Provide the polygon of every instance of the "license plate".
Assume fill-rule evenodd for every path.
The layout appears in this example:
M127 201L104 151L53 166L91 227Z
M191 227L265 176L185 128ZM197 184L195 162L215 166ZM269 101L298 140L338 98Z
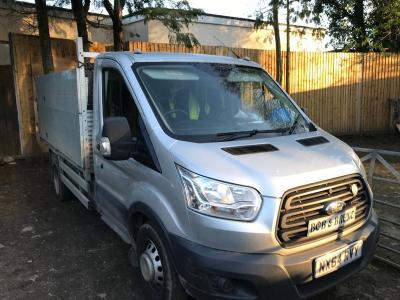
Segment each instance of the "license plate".
M356 213L356 207L349 209L334 215L324 217L315 219L308 222L308 229L307 236L315 236L336 230L340 227L347 225L355 221Z
M363 241L361 240L335 251L326 254L314 260L314 277L317 278L328 274L335 271L348 264L354 261L362 256L362 249Z

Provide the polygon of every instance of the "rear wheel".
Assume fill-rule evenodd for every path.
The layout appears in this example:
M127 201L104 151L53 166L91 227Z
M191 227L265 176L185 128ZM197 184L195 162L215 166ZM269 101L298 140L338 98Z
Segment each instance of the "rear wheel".
M188 299L180 283L169 254L159 234L151 223L144 223L139 229L137 236L137 265L140 271L140 277L146 298L149 300L177 300Z
M58 166L55 164L53 164L51 174L54 190L58 199L59 200L65 202L63 201L68 201L72 199L72 193L68 188L61 180L60 172Z

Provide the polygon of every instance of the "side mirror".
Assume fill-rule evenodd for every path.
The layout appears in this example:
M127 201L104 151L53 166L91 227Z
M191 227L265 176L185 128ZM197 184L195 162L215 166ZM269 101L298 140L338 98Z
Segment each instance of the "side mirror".
M126 160L130 158L131 154L134 150L135 144L131 137L131 132L128 121L125 117L109 117L104 120L102 133L102 137L100 141L99 149L101 153L106 159L113 160Z

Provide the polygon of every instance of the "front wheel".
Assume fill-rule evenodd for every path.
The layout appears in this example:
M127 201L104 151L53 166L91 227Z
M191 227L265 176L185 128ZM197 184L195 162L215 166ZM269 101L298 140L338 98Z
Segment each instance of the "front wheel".
M151 223L144 223L139 229L137 236L137 264L139 267L140 273L140 277L146 298L149 300L177 300L188 299L179 281L179 279L167 250L163 242L155 228Z

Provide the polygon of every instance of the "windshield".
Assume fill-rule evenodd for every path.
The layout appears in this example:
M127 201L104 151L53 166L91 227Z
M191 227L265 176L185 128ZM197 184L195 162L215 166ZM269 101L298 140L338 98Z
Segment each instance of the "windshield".
M179 139L202 142L219 141L228 139L273 136L309 131L309 125L297 109L280 88L265 71L259 68L226 64L194 63L144 63L135 65L135 71L143 88L149 99L162 126L167 133Z

